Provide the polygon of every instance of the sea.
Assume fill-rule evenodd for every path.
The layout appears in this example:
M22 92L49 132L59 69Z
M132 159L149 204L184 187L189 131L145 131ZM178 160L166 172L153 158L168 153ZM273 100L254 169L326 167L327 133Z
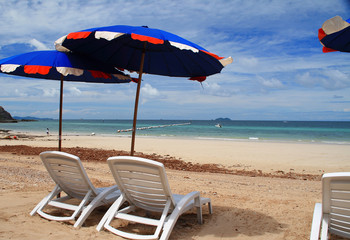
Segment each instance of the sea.
M286 142L321 143L330 144L343 144L350 145L350 121L254 121L216 120L138 120L136 135L142 137L177 138L208 139L231 141L263 141ZM63 135L92 135L107 136L126 137L131 136L132 120L90 120L80 119L78 120L63 120L62 125L62 129ZM45 134L48 127L51 135L58 134L59 123L58 120L39 120L37 121L23 121L16 123L0 123L0 130L9 130L14 133L41 134Z

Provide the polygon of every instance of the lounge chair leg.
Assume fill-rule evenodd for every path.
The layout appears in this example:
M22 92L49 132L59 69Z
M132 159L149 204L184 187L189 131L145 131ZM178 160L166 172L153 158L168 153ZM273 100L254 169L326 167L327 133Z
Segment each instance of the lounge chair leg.
M49 203L51 199L55 197L55 195L56 195L61 192L61 190L57 184L54 189L41 201L39 202L35 208L31 211L30 215L33 216L39 211L43 208Z
M198 223L201 224L203 223L202 210L202 206L200 198L200 196L196 197L194 200L194 204L197 209L197 215Z
M122 194L110 207L101 220L96 228L98 230L96 231L101 231L104 227L104 226L109 218L113 219L115 214L120 207L126 200L123 196Z
M212 214L213 213L212 209L212 205L210 200L208 203L208 206L209 214Z

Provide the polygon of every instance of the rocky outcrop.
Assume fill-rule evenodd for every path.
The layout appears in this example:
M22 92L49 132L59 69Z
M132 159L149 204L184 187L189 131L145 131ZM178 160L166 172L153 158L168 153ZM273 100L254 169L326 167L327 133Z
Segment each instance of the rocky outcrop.
M6 111L1 105L0 107L0 122L17 122L16 120L12 118L11 114Z

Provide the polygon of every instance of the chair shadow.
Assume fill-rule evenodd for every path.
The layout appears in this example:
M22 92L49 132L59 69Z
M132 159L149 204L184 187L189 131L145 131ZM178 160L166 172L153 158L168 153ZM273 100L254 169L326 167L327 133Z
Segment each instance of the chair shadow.
M243 235L251 237L263 235L267 233L278 234L282 232L287 226L286 224L280 223L272 217L262 213L249 209L244 209L231 207L213 206L213 214L211 215L204 211L203 210L204 224L202 225L197 224L197 219L195 214L187 214L180 218L173 231L172 235L177 237L172 239L186 239L186 237L191 238L190 236L196 236L201 237L210 236L230 239L239 235Z
M248 237L260 236L267 233L278 234L284 231L287 226L286 224L280 223L271 216L249 209L245 209L233 207L217 206L213 205L213 214L209 214L207 207L203 207L203 217L204 223L201 225L197 223L197 216L195 210L191 211L180 216L171 234L170 239L190 239L195 236L202 237L206 237L211 236L221 238L226 238L230 239L240 235L244 235ZM100 206L93 211L85 221L82 227L95 228L109 208L109 206ZM56 215L66 215L64 210L53 210L49 213ZM140 227L140 234L147 234L148 229ZM73 225L75 222L64 222L68 225ZM132 228L131 224L129 227Z
M217 206L213 206L213 213L211 216L205 206L203 209L203 217L204 223L201 225L197 223L197 217L195 211L183 214L178 220L171 234L170 239L190 239L194 236L202 237L209 236L226 238L230 239L240 235L244 235L252 237L263 235L266 233L278 234L284 231L283 229L287 228L287 224L280 223L272 217L262 213L249 209L244 209L231 207ZM96 208L86 220L83 227L96 227L103 216L108 209L108 206L103 206Z

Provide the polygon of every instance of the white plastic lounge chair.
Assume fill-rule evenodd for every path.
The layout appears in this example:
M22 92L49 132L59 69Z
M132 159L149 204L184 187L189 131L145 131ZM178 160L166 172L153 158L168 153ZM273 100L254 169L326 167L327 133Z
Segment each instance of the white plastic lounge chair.
M322 203L316 203L313 218L311 232L310 236L310 240L318 240L320 236L322 240L328 239L328 234L330 233L344 237L350 238L350 172L339 172L337 173L328 173L323 175L322 180Z
M202 205L208 204L209 209L209 213L212 213L211 202L210 198L201 198L200 193L196 191L185 195L172 194L169 185L166 173L163 164L155 161L137 157L122 156L118 157L110 157L107 161L118 186L122 194L106 213L98 225L97 230L99 231L105 228L115 234L130 239L168 239L175 224L180 215L196 206L197 212L198 222L202 224ZM155 226L155 230L153 235L143 235L121 231L110 225L111 221L115 218L125 220L136 223ZM149 218L130 214L138 209L142 209L148 212L155 212L162 213L159 219ZM128 206L124 206L124 202L128 202ZM122 204L125 208L120 209Z
M46 219L58 221L69 221L74 220L81 213L74 225L74 227L80 227L92 211L99 206L112 203L121 195L117 185L106 188L95 188L89 179L84 169L79 157L67 153L55 151L48 151L40 154L40 157L43 163L56 185L52 192L42 199L36 207L31 211L30 215L34 215L37 213ZM63 209L73 211L72 215L68 217L50 215L42 210L48 205ZM68 200L73 198L81 200L80 205L75 205L71 203L67 203ZM66 196L59 197L61 192L64 192Z

